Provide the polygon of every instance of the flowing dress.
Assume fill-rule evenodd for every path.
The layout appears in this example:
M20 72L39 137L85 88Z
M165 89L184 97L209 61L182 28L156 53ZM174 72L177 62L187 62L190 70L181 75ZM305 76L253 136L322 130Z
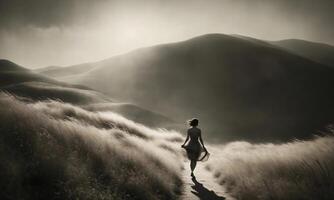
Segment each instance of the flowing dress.
M204 159L205 156L206 158L207 153L204 149L200 143L199 139L201 135L201 130L195 127L188 129L188 135L190 139L190 141L184 147L187 153L189 160L195 160L200 161Z

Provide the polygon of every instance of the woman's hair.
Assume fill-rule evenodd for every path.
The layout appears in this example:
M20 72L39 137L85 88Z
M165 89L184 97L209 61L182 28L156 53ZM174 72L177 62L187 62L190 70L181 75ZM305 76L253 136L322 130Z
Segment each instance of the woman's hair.
M199 122L199 120L195 118L194 118L190 120L188 120L189 125L192 126L197 126Z

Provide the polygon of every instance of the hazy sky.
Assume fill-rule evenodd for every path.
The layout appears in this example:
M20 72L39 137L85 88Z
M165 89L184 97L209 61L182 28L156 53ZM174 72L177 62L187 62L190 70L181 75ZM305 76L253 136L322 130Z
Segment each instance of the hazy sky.
M54 65L70 65L84 62L101 60L140 47L183 40L202 34L213 33L240 34L263 39L275 40L289 38L297 38L322 42L334 45L334 0L146 0L120 1L110 0L0 0L0 58L9 59L24 66L33 68Z

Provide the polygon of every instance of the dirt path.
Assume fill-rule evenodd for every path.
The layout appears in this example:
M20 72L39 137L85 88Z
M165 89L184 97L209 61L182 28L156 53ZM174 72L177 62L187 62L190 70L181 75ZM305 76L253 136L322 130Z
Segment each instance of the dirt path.
M183 177L184 185L184 192L183 192L181 200L236 200L229 195L229 194L225 192L223 186L222 186L215 182L215 177L214 179L213 174L204 168L204 164L200 162L198 164L196 168L194 173L195 177L192 178L190 174L189 162L185 162L184 169Z

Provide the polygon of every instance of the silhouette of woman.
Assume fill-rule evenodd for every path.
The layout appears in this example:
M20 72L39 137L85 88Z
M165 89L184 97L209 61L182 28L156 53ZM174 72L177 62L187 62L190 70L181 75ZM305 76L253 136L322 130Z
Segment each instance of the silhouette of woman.
M200 159L202 151L203 152L207 152L207 151L204 145L201 135L201 129L197 128L199 121L198 119L194 118L188 121L190 127L187 132L187 136L185 141L183 145L180 147L185 148L188 157L191 162L190 163L191 172L191 176L195 176L194 175L193 173L196 166L197 162L198 161L204 158L205 156L204 157ZM190 138L189 144L185 144L187 143Z

